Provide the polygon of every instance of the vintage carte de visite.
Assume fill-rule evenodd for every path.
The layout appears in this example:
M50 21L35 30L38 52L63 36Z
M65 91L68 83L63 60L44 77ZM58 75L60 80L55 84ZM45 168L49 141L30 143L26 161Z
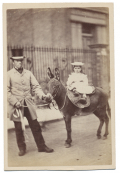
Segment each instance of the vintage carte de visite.
M45 3L21 4L3 4L4 58L4 150L4 157L5 155L4 166L4 170L87 170L110 169L115 169L115 128L114 70L114 58L113 13L113 3L67 3L43 4Z

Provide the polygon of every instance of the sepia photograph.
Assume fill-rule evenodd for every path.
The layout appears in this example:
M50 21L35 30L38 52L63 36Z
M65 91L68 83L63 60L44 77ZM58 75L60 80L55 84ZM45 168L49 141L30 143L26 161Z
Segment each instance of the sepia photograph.
M4 30L4 41L3 45L4 61L4 153L4 170L88 170L115 169L115 128L114 91L114 61L113 8L113 3L60 3L50 4L38 3L26 4L19 3L15 4L3 4Z

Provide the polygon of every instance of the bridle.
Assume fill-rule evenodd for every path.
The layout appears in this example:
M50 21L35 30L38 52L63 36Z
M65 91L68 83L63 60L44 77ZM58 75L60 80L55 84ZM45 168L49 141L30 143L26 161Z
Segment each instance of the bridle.
M52 102L53 107L57 110L61 110L60 111L64 108L66 99L66 95L65 93L65 97L63 105L61 108L56 109L54 102Z
M60 85L56 86L55 91L54 91L55 93L52 94L53 99L55 99L55 97L57 96L60 90ZM60 108L59 109L56 109L54 102L52 101L52 104L53 106L56 110L62 110L64 108L65 105L65 101L66 101L66 94L65 94L65 99L64 100L63 106ZM60 83L63 84L59 81ZM56 91L56 92L55 91Z
M53 94L52 95L53 99L57 96L59 91L60 91L60 85L58 86L56 86L56 88Z

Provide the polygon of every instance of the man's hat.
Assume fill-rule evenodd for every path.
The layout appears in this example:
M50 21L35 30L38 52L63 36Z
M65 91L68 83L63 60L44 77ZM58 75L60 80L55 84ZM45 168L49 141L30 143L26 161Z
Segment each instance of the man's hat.
M75 62L70 64L74 65L72 66L83 66L85 64L81 62Z
M12 57L9 58L16 60L20 59L24 59L25 57L23 55L23 49L11 49L12 53Z

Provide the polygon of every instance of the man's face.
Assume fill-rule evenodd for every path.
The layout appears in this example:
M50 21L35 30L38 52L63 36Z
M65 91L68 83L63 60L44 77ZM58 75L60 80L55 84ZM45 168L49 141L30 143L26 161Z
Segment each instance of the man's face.
M18 69L22 67L23 63L23 59L19 59L17 60L13 60L13 63L14 67L18 68Z

